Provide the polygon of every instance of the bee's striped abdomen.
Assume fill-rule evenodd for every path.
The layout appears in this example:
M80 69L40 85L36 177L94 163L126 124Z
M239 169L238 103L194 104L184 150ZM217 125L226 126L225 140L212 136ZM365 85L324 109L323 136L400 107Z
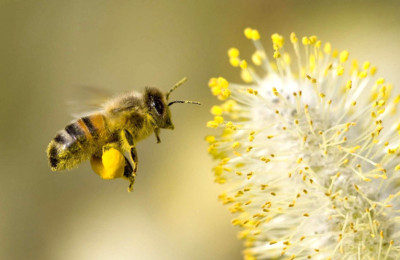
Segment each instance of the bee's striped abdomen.
M93 115L81 118L74 122L66 126L63 130L59 131L55 138L50 143L48 147L47 154L49 159L49 163L53 171L60 170L69 169L75 166L84 160L88 159L96 146L96 142L99 137L105 130L105 121L103 115L99 114L95 114Z

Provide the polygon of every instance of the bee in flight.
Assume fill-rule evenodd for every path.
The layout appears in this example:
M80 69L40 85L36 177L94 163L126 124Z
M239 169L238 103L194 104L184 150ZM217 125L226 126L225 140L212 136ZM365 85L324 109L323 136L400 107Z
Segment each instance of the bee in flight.
M138 167L138 158L136 148L137 142L149 136L154 132L157 142L160 143L160 129L174 129L169 106L176 103L200 104L199 102L181 100L169 102L169 96L174 90L185 82L187 78L183 78L165 94L155 87L146 87L143 94L133 91L124 95L111 99L104 103L101 110L78 119L67 126L57 134L48 146L47 151L50 166L52 171L58 171L72 168L84 161L89 159L94 172L104 179L126 178L130 183L127 191L132 191ZM124 156L125 152L129 153L130 161Z

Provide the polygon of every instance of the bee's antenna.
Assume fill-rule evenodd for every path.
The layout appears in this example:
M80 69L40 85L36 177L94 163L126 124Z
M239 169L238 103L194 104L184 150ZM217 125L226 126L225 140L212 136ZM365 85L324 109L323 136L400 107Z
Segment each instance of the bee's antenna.
M168 106L170 106L175 103L181 103L190 104L194 104L201 105L201 103L196 101L190 101L180 100L176 100L178 101L173 101L169 103L168 102Z
M177 88L185 82L187 81L187 77L182 78L179 82L178 82L167 92L166 97L167 101L169 99L169 95Z

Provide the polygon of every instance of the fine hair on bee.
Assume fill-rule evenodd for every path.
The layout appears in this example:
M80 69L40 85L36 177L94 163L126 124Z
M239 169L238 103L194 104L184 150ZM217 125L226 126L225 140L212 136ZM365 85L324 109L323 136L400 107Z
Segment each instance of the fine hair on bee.
M50 167L52 171L70 170L84 161L89 159L93 171L104 179L126 178L130 183L127 191L132 191L138 167L138 157L135 144L154 133L158 144L160 141L160 129L174 129L171 117L170 106L176 103L193 104L200 105L200 102L195 101L177 100L169 102L169 95L188 79L185 77L177 83L167 93L163 93L156 87L146 87L143 93L133 91L110 99L101 106L101 110L80 118L74 121L58 132L48 145L47 152Z

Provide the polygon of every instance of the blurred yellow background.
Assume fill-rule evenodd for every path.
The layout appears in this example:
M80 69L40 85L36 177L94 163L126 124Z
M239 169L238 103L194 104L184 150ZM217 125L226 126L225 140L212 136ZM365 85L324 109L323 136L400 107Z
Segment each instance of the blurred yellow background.
M240 49L247 59L254 49L243 35L243 29L248 26L259 29L267 50L271 53L270 34L277 32L287 37L294 30L298 36L314 35L340 49L348 49L352 58L367 60L378 66L378 73L399 88L400 5L398 1L257 1L241 0L165 1L146 0L128 1L84 1L0 0L0 116L1 120L0 129L0 259L241 259L242 244L236 238L236 229L230 225L231 215L216 199L223 187L213 183L212 162L206 153L207 147L203 137L214 131L205 127L211 105L218 101L210 94L207 85L209 77L223 75L229 80L240 81L239 72L229 65L226 54L228 48L234 46ZM157 145L154 136L138 144L139 170L134 193L126 193L128 182L122 180L104 181L94 174L87 163L70 172L52 173L48 167L45 152L48 142L71 120L66 103L76 88L83 85L98 86L116 93L132 89L141 90L147 85L154 85L166 91L185 75L190 80L172 95L174 99L200 100L204 106L176 105L171 107L175 131L161 130L162 143Z

